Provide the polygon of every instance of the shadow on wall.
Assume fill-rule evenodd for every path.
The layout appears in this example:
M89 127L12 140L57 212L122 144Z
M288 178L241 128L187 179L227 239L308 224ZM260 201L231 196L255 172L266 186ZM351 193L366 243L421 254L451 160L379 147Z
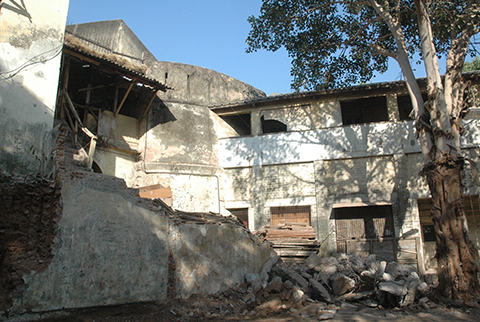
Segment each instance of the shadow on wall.
M164 102L157 97L154 102L152 109L152 113L150 113L148 126L147 131L152 129L159 125L162 125L171 122L177 121L177 119L170 109L166 106Z
M277 193L283 198L303 197L305 192L297 186L312 184L321 185L324 191L317 195L318 202L324 203L325 209L317 208L318 216L324 216L331 224L335 219L331 210L334 203L350 202L391 203L392 207L395 235L399 236L404 225L407 211L407 205L410 195L407 189L409 176L406 172L406 161L391 156L403 152L403 138L407 136L405 125L388 122L382 122L300 131L296 131L262 135L253 137L242 137L223 140L224 149L229 155L224 162L232 168L258 166L271 169L268 181L278 181L278 184L269 184L265 186L266 179L262 178L261 197L251 196L256 203L264 201L271 196L274 200ZM311 178L291 171L285 165L297 163L307 163L324 160L325 168L318 172L314 169ZM240 194L240 187L246 188L245 175L237 174L238 170L232 170L234 174L232 183L235 195ZM289 181L295 188L286 187L285 181L275 177L290 177ZM312 221L313 226L317 226L317 233L321 233L323 223ZM327 237L319 235L320 240ZM329 214L321 215L325 210ZM314 124L314 116L310 122ZM285 173L279 172L280 167ZM396 138L402 138L400 142Z
M0 143L0 165L1 172L8 174L26 174L39 173L47 160L50 156L45 155L43 151L43 141L46 133L52 129L53 125L53 112L31 91L23 86L23 78L20 74L13 79L0 79L0 136L2 139ZM0 66L0 70L4 70L4 66Z
M32 18L25 5L24 0L16 0L18 1L12 0L5 0L5 2L1 2L0 5L0 10L3 9L9 10L14 12L27 18L32 22ZM10 3L5 3L8 1Z

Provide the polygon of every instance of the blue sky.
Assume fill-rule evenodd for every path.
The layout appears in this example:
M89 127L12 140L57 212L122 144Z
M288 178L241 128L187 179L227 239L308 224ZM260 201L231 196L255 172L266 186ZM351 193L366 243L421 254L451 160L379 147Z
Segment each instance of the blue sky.
M290 59L284 50L273 52L262 51L245 54L245 44L250 28L247 18L251 15L259 15L262 0L151 0L137 1L115 0L70 0L70 5L67 23L71 24L105 20L122 19L160 61L171 61L201 66L223 73L249 84L263 91L268 95L272 93L291 93ZM393 61L388 72L373 79L374 82L387 81L399 79L399 68ZM418 76L424 76L420 65Z

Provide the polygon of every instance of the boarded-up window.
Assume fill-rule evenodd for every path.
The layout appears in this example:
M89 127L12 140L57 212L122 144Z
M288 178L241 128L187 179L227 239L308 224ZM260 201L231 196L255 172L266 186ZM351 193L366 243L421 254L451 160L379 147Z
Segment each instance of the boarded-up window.
M286 207L270 207L271 215L271 225L273 226L277 225L281 223L303 223L309 226L311 224L310 219L310 206L290 206Z
M387 237L392 237L394 233L393 228L393 218L391 208L388 204L387 206L376 206L350 207L336 208L335 210L336 228L337 238L350 239L373 239Z
M235 209L227 209L230 213L238 217L245 225L248 229L248 208L237 208Z
M390 260L395 259L394 248L394 244L392 240L386 241L385 238L394 236L393 217L390 205L381 205L377 206L363 206L343 207L335 208L334 212L336 228L337 252L353 253L364 256L374 253Z

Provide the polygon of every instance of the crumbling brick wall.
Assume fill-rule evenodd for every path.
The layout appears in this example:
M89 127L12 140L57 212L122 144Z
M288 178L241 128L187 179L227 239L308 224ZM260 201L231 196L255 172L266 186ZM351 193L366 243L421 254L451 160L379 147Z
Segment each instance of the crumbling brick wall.
M55 237L56 225L60 213L59 209L60 191L52 182L39 177L29 176L15 176L15 177L0 175L0 311L7 309L11 304L16 290L20 288L23 283L22 275L34 271L42 271L46 269L53 257L52 250L53 241Z

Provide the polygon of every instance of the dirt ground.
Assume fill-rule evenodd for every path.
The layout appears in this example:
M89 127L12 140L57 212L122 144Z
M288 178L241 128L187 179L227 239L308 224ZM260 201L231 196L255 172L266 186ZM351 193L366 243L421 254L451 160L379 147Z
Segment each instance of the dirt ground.
M166 321L170 322L179 321L263 321L282 322L293 321L319 321L321 316L327 311L334 312L334 317L326 321L354 321L359 322L370 321L480 321L480 308L452 307L430 303L430 309L418 304L403 308L397 308L387 309L380 306L373 308L359 302L346 302L327 305L323 302L307 301L293 305L289 303L283 303L277 299L273 299L258 305L248 306L238 298L222 296L213 296L211 297L194 297L187 300L175 300L171 303L146 303L68 311L55 316L45 317L39 321L46 322L137 322Z

